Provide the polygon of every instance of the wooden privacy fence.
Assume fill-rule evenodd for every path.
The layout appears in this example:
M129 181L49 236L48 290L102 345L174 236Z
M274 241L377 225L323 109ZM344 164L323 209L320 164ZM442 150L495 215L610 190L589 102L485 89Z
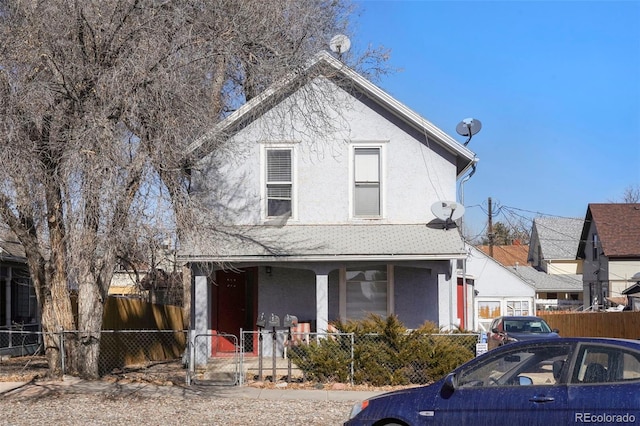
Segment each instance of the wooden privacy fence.
M167 305L156 305L140 300L116 298L110 297L106 303L103 324L99 364L101 373L126 366L145 364L149 362L172 360L181 358L186 348L186 336L183 312L181 307Z
M606 337L636 339L640 339L640 311L623 311L621 312L582 312L560 313L538 313L538 316L546 320L552 328L556 328L560 330L560 335L564 337Z

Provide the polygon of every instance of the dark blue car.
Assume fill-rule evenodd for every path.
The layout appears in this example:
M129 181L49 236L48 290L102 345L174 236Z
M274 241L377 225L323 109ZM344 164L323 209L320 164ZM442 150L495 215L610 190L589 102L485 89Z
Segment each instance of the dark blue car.
M409 426L424 425L547 425L614 424L619 425L640 424L640 341L602 338L554 338L511 343L488 352L464 364L442 379L430 385L386 393L354 405L346 425L405 425Z

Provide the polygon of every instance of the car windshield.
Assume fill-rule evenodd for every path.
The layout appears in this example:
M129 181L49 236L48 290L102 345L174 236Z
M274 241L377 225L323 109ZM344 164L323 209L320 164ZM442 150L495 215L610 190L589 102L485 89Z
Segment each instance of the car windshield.
M505 321L505 331L508 333L550 333L551 329L545 321L541 319L509 319Z

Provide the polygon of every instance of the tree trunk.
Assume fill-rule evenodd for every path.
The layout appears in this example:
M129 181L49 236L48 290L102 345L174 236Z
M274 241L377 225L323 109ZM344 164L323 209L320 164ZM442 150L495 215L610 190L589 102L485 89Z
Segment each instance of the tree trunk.
M96 379L100 377L99 361L100 353L101 330L104 310L104 302L94 281L81 283L80 287L78 304L79 308L79 331L78 354L80 370L79 376L89 379Z

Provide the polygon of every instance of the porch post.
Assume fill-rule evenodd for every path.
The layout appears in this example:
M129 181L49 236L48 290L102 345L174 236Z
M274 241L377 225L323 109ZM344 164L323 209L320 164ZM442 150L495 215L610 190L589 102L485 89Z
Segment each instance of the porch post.
M10 331L13 327L12 320L12 314L11 310L12 302L11 281L12 275L12 268L7 266L7 275L5 278L5 323L9 328Z
M209 334L208 327L208 309L209 299L207 277L196 272L194 282L194 287L192 305L193 309L191 319L192 339L192 344L195 349L195 355L194 364L197 366L206 365L208 356L211 352L209 346L210 346L211 338L203 336Z
M457 280L456 275L451 272L455 270L455 260L450 260L448 270L443 273L438 273L437 277L438 287L438 296L439 326L448 330L452 329L455 324L456 316L455 314L457 305L457 288L456 290Z
M318 333L326 333L328 326L328 275L324 274L325 275L316 274L316 329Z

